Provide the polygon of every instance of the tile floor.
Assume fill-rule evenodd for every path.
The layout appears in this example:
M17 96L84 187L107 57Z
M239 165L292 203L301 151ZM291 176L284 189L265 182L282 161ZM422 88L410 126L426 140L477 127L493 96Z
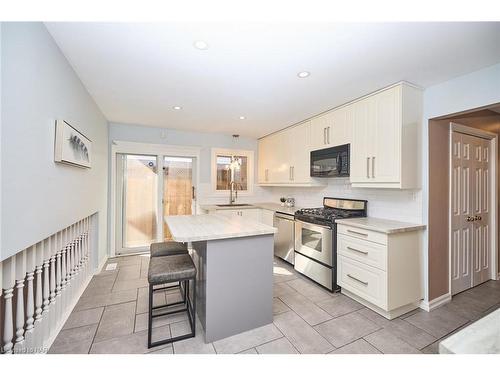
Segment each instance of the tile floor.
M147 270L149 259L146 255L110 259L107 263L118 263L117 269L113 271L104 271L94 276L48 353L150 353L154 354L201 353L207 354L224 353L259 354L284 353L330 353L334 354L377 353L436 353L440 340L475 320L500 307L500 282L491 281L455 296L452 302L429 313L418 309L391 321L387 320L353 300L341 294L331 294L297 273L286 263L276 260L274 270L274 323L211 343L205 344L202 328L198 320L196 337L147 350ZM154 324L154 334L163 337L185 333L189 328L186 315L178 314L157 319ZM154 303L172 302L181 297L174 289L164 293L156 293Z

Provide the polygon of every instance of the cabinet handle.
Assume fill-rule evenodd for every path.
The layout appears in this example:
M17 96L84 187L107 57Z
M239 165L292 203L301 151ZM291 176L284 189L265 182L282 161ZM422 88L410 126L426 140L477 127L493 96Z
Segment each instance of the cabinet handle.
M290 167L292 168L292 181L294 181L294 166Z
M369 169L369 165L370 157L367 157L367 161L366 168L367 178L370 178Z
M355 248L353 248L349 246L347 246L347 249L360 253L366 255L368 255L368 252L367 251L363 251Z
M366 233L358 232L353 230L347 229L347 232L352 233L357 235L368 236L368 234Z
M268 171L270 170L266 169L265 172L265 181L268 181Z
M323 134L324 136L324 145L326 145L327 144L326 139L326 128L325 126Z
M375 156L373 156L372 159L372 178L375 178L374 167L375 169Z
M347 274L348 277L366 286L368 285L368 282L363 281L349 274Z
M330 144L330 127L327 127L327 143Z

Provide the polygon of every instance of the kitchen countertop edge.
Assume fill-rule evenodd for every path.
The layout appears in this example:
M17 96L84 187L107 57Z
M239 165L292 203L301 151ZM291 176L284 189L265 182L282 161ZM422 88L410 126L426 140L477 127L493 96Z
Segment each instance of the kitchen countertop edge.
M363 229L379 232L387 234L402 233L421 230L425 229L427 225L410 223L378 218L370 217L364 217L362 218L356 218L340 219L335 221L339 224L343 224L358 228Z

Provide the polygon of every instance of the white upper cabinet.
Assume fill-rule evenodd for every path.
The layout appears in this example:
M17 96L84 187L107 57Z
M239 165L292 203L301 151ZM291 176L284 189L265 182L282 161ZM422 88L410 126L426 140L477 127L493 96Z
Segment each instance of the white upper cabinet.
M314 186L327 183L326 179L310 178L310 151L346 144L350 144L350 181L353 187L411 189L420 187L418 145L420 133L422 98L421 90L405 83L399 83L315 117L310 120L270 135L259 140L259 183L265 185L277 185Z
M419 188L418 142L421 119L421 90L406 84L399 84L369 96L353 103L353 128L351 148L351 158L350 181L354 187L395 188L404 189Z

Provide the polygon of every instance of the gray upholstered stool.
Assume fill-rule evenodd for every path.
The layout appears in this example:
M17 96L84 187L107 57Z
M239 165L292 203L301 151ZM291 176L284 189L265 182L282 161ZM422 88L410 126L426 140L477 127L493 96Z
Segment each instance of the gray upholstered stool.
M179 242L171 241L165 241L167 242L153 243L150 246L150 253L151 257L165 256L181 254L188 253L187 244Z
M196 268L189 254L169 255L171 256L152 257L150 260L148 273L149 291L148 336L148 348L185 339L195 336L196 306ZM162 316L179 313L179 312L187 312L191 329L190 333L179 336L152 342L152 319ZM182 301L153 307L153 300L154 286L173 282L180 282L184 291L184 297ZM166 308L181 305L183 307L179 309L169 309L165 312L157 314L153 314L154 310ZM192 296L190 296L190 282L192 285Z

